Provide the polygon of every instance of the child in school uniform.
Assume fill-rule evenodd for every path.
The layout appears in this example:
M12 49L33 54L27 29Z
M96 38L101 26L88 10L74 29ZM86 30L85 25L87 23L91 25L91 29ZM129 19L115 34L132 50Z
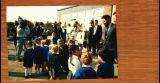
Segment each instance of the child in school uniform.
M67 43L68 46L73 45L78 45L79 46L80 54L82 54L82 45L77 43L79 42L76 40L74 35L71 35L70 41L69 39Z
M92 57L87 53L86 53L82 55L80 61L81 59L82 65L82 67L78 68L73 77L75 79L93 79L97 78L96 72L90 65L92 62Z
M57 79L58 81L60 76L63 72L60 64L60 56L61 55L57 54L58 50L58 46L57 45L53 45L51 49L51 53L49 53L49 60L50 74L50 80Z
M69 52L70 56L68 60L69 72L67 76L68 81L69 79L73 79L73 75L74 75L77 69L81 67L81 63L79 59L80 53L79 47L76 45L71 45L69 48Z
M47 76L48 75L47 72L46 68L47 64L47 59L49 48L49 44L50 46L51 40L50 39L46 39L45 45L42 47L43 53L42 52L43 65L42 67L44 71L44 75Z
M42 46L42 49L45 44L46 40L42 39L41 35L40 37L37 37L41 39L41 48ZM45 71L44 70L42 66L43 66L43 62L41 65L42 69L41 74Z
M49 45L49 49L47 57L47 61L48 65L47 63L49 75L48 77L50 80L51 73L49 63L49 58L52 53L51 49L52 51L52 45L53 44Z
M114 66L112 62L111 61L111 56L109 55L109 51L108 53L105 49L100 49L98 52L98 60L99 64L98 68L97 73L98 78L113 78L114 76Z
M23 65L25 68L25 78L32 77L31 73L32 73L33 62L34 54L35 53L32 47L32 42L31 41L27 41L26 44L26 48L27 48L24 53L23 60ZM28 74L29 72L29 76Z
M40 69L42 62L42 52L41 39L40 38L36 38L35 40L36 46L34 48L35 52L34 63L36 64L35 67L35 74L39 74L38 75L40 74Z

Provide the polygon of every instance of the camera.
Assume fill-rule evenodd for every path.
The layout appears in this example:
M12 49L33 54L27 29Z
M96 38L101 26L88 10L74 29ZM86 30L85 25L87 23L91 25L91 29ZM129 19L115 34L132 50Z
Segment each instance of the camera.
M25 28L27 24L25 20L23 20L19 15L18 19L19 25L20 23L20 28Z

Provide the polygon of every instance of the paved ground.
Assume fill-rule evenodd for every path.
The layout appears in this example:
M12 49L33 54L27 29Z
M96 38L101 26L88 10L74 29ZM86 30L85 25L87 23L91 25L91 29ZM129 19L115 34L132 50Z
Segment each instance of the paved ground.
M23 66L23 62L18 62L15 60L15 56L16 50L15 51L13 41L8 41L8 53L9 51L8 56L8 69L9 81L16 81L21 80L25 81L34 80L49 80L47 76L39 75L35 75L34 72L34 67L32 67L32 72L33 78L28 78L26 79L22 76L24 76L24 70L25 68ZM93 56L93 63L91 65L95 70L96 71L97 71L97 67L98 65L97 60L97 56ZM118 71L117 64L114 64L115 70L115 78L119 77L118 76ZM64 74L62 75L61 75L60 79L63 80L67 79L66 78L66 75ZM86 50L84 47L82 53L86 52ZM23 53L22 51L21 56L22 58Z

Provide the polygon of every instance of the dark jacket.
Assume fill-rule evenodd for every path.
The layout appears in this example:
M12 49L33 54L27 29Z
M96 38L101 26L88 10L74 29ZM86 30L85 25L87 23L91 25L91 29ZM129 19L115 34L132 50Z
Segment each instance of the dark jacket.
M110 28L107 34L107 37L105 37L103 47L104 49L109 50L112 56L112 57L117 58L117 43L116 30L116 25L112 23Z
M63 59L68 60L69 58L69 52L68 47L65 43L62 49L59 48L59 54L60 54L62 58L60 59L65 60Z
M54 32L56 37L59 39L63 37L62 28L57 26L58 27L54 27L53 32Z
M43 29L41 27L38 26L37 28L34 27L32 30L33 31L33 36L37 36L37 37L42 36L43 33ZM36 29L37 29L37 30Z
M88 38L90 42L92 40L93 32L93 26L91 26L90 28L89 26L89 29Z
M102 35L102 27L99 25L97 25L97 28L95 36L97 38L94 38L98 41L96 42L100 42ZM93 28L93 32L94 34L94 30ZM91 40L94 41L96 40Z

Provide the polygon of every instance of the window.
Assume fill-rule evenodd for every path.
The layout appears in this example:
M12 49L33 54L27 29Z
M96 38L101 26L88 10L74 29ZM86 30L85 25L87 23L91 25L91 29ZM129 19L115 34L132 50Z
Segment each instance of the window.
M71 20L71 14L67 14L66 16L66 20Z
M89 30L90 25L90 21L93 19L84 19L84 23L83 26L84 30Z
M79 12L77 18L84 18L85 14L84 10L83 12Z
M85 17L88 18L92 18L93 16L93 14L94 10L89 10L91 11L86 11Z
M71 17L73 19L77 19L77 13L73 13Z
M99 9L95 9L94 13L94 17L101 16L103 15L103 8Z

